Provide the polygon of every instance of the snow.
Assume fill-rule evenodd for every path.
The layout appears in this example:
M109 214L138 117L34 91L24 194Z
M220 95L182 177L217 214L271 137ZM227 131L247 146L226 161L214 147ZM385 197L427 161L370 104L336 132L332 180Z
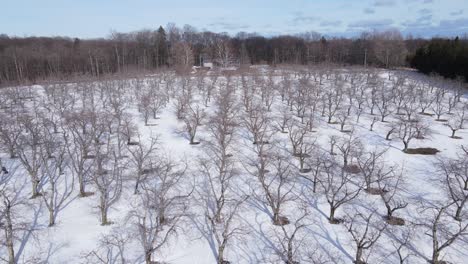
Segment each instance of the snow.
M97 206L99 201L97 194L84 198L78 198L75 194L67 207L59 213L55 227L48 227L48 213L46 207L41 205L41 200L37 199L21 213L26 220L36 217L33 235L26 242L24 249L20 250L21 244L17 242L14 249L20 254L19 264L35 258L46 259L43 263L85 263L84 255L93 250L99 248L98 243L101 237L116 230L121 233L131 230L131 224L127 218L128 212L138 206L138 196L133 194L131 182L125 184L125 189L118 203L111 208L109 215L114 224L107 226L100 226ZM368 151L374 148L389 148L385 156L388 163L394 163L403 168L406 181L404 195L410 202L410 206L396 213L409 222L418 220L419 200L444 200L444 195L436 181L434 162L441 156L454 157L460 153L460 145L468 145L468 130L456 131L462 139L450 139L450 130L440 122L436 122L432 116L419 116L431 124L432 134L429 138L411 141L410 147L434 147L442 151L435 156L409 155L402 152L402 144L397 138L390 141L384 140L387 129L386 123L376 122L373 132L368 130L373 117L366 110L361 117L361 121L354 125L353 135L361 140ZM251 197L242 207L236 222L248 231L228 244L226 258L233 263L281 263L274 251L279 249L275 237L279 227L272 225L267 207ZM308 225L299 235L302 241L300 247L303 263L307 263L306 255L313 252L325 256L329 255L334 256L334 263L351 263L356 252L350 236L343 225L330 225L327 220L329 208L325 198L319 193L315 194L309 193L302 198L309 204L307 221ZM204 145L211 140L206 126L202 126L197 134L197 138L201 141L201 145L189 145L187 139L177 131L183 129L183 122L176 119L173 98L156 119L150 119L151 126L145 126L142 118L135 106L129 110L138 124L138 129L144 141L157 135L159 143L158 153L164 153L179 162L188 161L189 167L187 174L190 180L199 181L200 175L197 166L197 158L204 156ZM216 263L213 245L199 231L197 225L203 220L203 213L198 198L194 196L190 200L189 216L182 221L179 233L169 241L168 245L153 255L155 260L176 264ZM390 241L393 236L400 237L402 233L411 227L389 227L373 250L370 263L397 263L397 256ZM328 124L326 118L317 113L314 137L321 148L329 150L328 141L330 135L348 136L340 131L338 124ZM374 207L380 215L385 215L385 209L378 196L372 196L362 192L357 200L338 209L337 214L342 218L346 212ZM431 245L428 237L417 231L412 234L413 255L408 263L426 263L425 257L430 257ZM445 251L444 259L456 263L462 263L468 258L467 241L460 240ZM144 263L142 247L134 238L126 247L127 263ZM258 190L252 190L252 181L256 180L243 170L235 182L236 192L250 194ZM242 131L237 135L234 149L239 157L251 155L251 144ZM298 216L297 204L293 201L284 208L284 214L293 219ZM274 136L287 148L290 148L287 135L278 133ZM320 89L332 89L333 85L332 81L326 79ZM1 157L5 165L19 162L8 159L5 152ZM388 79L389 72L382 71L380 77L390 87ZM278 111L281 102L280 97L276 96L273 111ZM299 179L295 191L299 195L304 184ZM20 168L16 175L29 180L26 174ZM212 114L214 106L213 102L206 108L207 114ZM29 181L21 195L29 196ZM5 248L0 246L0 255L6 256ZM396 117L391 114L387 122L394 122ZM236 83L237 92L240 96L240 84ZM39 90L44 89L37 85L31 88ZM235 82L240 82L237 77L233 77ZM95 190L88 184L89 191ZM222 78L218 86L226 80ZM349 119L354 122L355 116ZM262 70L268 67L262 65ZM279 76L275 81L280 82Z

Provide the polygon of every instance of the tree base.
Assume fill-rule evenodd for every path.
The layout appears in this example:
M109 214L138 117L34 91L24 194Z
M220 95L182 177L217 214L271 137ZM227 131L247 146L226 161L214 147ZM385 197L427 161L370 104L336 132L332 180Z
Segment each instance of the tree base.
M83 198L87 197L92 196L96 193L92 192L83 192L85 193L80 193L78 196L78 197Z
M366 188L365 191L366 192L372 195L380 195L385 193L388 192L387 190L378 188L370 187L372 188Z
M404 153L413 155L417 154L422 155L434 155L441 151L437 150L439 149L433 148L410 148L403 150Z
M405 220L401 218L392 216L393 217L386 217L386 221L389 225L398 226L404 226L405 224Z
M282 226L290 224L290 220L287 217L283 216L279 216L277 220L275 221L274 219L273 224L277 226Z
M361 171L358 165L352 164L348 165L347 165L343 167L343 170L349 173L354 174L360 173Z
M338 218L333 218L335 219L329 219L329 223L332 224L337 225L335 224L339 224L343 222L343 220Z

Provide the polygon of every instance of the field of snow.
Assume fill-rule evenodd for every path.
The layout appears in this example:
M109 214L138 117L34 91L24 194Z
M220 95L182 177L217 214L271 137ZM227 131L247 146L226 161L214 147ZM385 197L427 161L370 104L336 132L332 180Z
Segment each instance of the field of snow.
M461 114L468 111L466 94L453 83L412 73L363 69L279 69L260 67L246 71L235 71L196 73L180 76L167 72L136 79L9 88L0 89L0 130L18 131L17 150L24 148L24 158L10 158L8 145L2 137L1 163L9 172L1 177L0 239L0 261L9 261L5 198L15 201L11 209L14 252L17 263L144 263L149 261L178 264L236 263L351 263L356 260L356 245L353 234L375 243L369 248L364 247L361 261L368 263L426 263L432 258L433 246L431 223L440 207L451 204L441 215L438 235L440 244L468 223L465 205L459 222L452 217L456 208L444 182L445 176L436 164L446 160L467 159L461 146L468 146L468 129L457 129L455 138L447 124L454 126L467 118ZM382 154L373 164L378 170L371 172L373 188L391 190L398 179L398 187L391 202L405 206L393 214L406 222L403 226L386 224L387 210L382 200L389 194L376 195L366 191L364 172L371 169L364 162L375 153ZM93 195L79 196L79 180L69 156L77 153L77 138L91 135L88 154L93 156L85 160L84 186ZM442 250L439 259L454 263L465 263L468 256L468 235L464 230L452 244ZM138 168L132 160L132 151L151 148L152 139L157 139L154 150L142 164L146 172L137 180ZM31 176L24 164L37 159L39 185L37 189L40 195L31 199ZM430 147L441 151L434 155L406 154L400 137L407 138L411 134L409 148ZM50 154L31 154L30 139L35 130L28 130L28 124L36 124L41 146L52 140L51 149L39 147L38 152ZM338 223L329 222L330 206L326 199L338 199L349 197L335 212ZM48 201L60 201L61 196L66 196L57 208L55 225L49 226ZM290 223L284 225L273 224L273 205L279 207L279 218ZM102 226L102 200L108 199L108 223ZM62 149L64 157L63 171L56 173L56 159ZM53 175L58 178L54 193L50 179ZM81 129L71 132L71 124L82 124ZM218 258L222 241L225 245L222 260ZM194 143L189 145L190 134L195 129ZM167 219L162 221L160 211L163 207ZM299 149L293 150L293 136ZM135 195L134 189L138 180L139 190ZM144 253L151 248L151 257ZM426 114L419 113L424 105Z

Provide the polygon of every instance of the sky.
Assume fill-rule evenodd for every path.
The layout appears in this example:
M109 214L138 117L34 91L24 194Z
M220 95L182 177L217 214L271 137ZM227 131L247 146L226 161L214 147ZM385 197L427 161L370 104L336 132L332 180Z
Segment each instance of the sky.
M87 0L0 0L0 33L12 36L64 36L84 38L108 37L111 31L128 32L144 29L152 29L172 23L181 27L186 24L192 25L199 30L209 30L215 32L225 32L232 35L240 31L258 33L267 36L315 31L328 36L340 36L351 37L359 35L363 31L373 30L400 29L404 35L411 34L416 37L449 36L468 34L468 0L231 0Z

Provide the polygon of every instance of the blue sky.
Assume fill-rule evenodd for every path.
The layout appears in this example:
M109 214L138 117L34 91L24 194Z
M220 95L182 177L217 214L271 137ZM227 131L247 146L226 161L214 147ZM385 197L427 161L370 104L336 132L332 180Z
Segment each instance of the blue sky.
M264 35L293 34L308 31L314 31L331 36L353 36L365 30L396 28L401 30L405 35L411 33L415 36L429 37L437 35L442 36L461 35L468 32L468 0L237 0L233 1L221 0L151 0L0 0L0 33L19 36L67 36L85 38L106 37L112 30L127 32L143 29L151 29L172 22L179 26L189 24L200 30L206 29L216 32L226 32L232 34L239 31L256 32Z

